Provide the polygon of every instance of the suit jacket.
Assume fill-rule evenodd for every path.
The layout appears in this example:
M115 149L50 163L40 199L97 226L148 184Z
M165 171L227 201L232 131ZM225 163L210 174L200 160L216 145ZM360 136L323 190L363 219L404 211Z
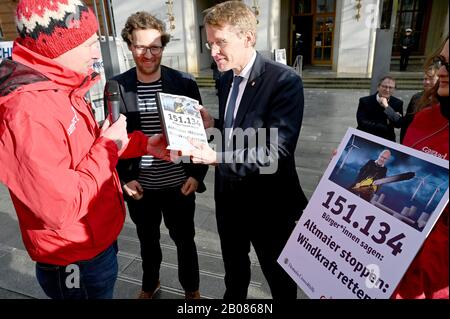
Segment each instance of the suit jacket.
M400 143L403 144L403 141L409 126L412 122L414 118L415 114L415 110L416 106L419 102L425 92L421 91L416 93L412 96L405 112L405 117L404 115L401 128L400 139Z
M114 77L113 80L116 80L119 84L121 100L121 108L120 112L127 117L127 131L130 132L141 129L141 121L140 114L137 103L137 77L136 68L134 68ZM191 75L161 65L161 71L162 89L163 93L182 95L195 99L202 103L198 87L195 81ZM138 177L141 158L134 158L132 159L120 160L117 166L117 170L122 183L127 183L132 180L136 180ZM182 163L187 176L195 178L199 183L197 191L200 193L206 190L203 180L208 170L208 166L204 165L188 163ZM107 114L106 103L105 101L105 114Z
M360 98L357 113L357 122L358 124L357 129L395 142L396 137L395 134L394 127L401 127L402 116L398 116L397 112L403 115L403 101L395 97L391 96L388 103L390 107L386 109L377 102L376 94L369 96Z
M265 151L270 147L268 137L265 145L250 146L246 140L243 148L233 148L230 152L245 159L239 163L221 163L216 167L215 182L215 197L226 196L224 192L230 184L238 184L240 189L244 189L249 196L249 201L255 200L259 203L263 199L277 203L280 209L285 208L291 212L300 214L307 204L307 200L300 185L296 169L294 154L301 127L304 105L303 86L301 78L296 74L292 68L270 60L257 53L256 59L252 69L242 97L234 123L234 128L248 129L273 128L278 129L278 151L275 155L278 167L275 173L269 174L263 174L261 169L268 167L268 162L263 160L252 163L247 160L259 151ZM219 119L215 121L215 127L223 131L225 108L233 77L233 71L229 70L220 79L218 94L219 100ZM226 154L219 152L219 156Z

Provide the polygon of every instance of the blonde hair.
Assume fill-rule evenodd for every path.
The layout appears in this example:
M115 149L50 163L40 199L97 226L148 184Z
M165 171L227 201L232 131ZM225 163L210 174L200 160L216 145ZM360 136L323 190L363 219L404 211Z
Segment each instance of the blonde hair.
M220 3L204 11L205 15L204 19L204 23L213 27L217 27L221 28L228 24L229 25L236 29L238 36L241 34L249 31L253 33L256 40L257 22L256 17L252 10L246 5L239 1L225 1L227 2Z
M421 98L416 103L413 113L416 113L431 105L438 103L437 92L439 88L439 79L434 87L427 91L425 91ZM427 73L431 71L437 74L438 70L434 66L434 58L439 56L441 52L449 38L448 34L444 40L436 51L428 57L424 65L424 72Z

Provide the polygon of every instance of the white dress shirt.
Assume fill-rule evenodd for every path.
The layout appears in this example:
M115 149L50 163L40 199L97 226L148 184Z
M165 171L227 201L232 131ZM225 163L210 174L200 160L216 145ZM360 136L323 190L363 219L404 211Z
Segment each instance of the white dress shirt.
M252 69L255 61L256 59L256 52L255 50L249 62L244 68L239 75L234 73L234 76L240 76L243 78L239 86L239 92L236 101L236 103L233 116L233 120L234 120L238 111L240 102L241 100L246 86ZM231 87L229 93L227 100L225 112L224 114L226 114L226 110L227 110L231 94L233 87ZM231 135L232 129L231 131L230 129L230 137Z

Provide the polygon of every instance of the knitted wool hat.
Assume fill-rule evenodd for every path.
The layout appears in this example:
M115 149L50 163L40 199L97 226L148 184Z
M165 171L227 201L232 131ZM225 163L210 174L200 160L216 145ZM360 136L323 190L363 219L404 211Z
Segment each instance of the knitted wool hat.
M20 37L18 42L32 51L49 58L55 58L85 42L97 31L98 27L97 19L91 9L79 0L20 0L17 6L16 15L16 26Z

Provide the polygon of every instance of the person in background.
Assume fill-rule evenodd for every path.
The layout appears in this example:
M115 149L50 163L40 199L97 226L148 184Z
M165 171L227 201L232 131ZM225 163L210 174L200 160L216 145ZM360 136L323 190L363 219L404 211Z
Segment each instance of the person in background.
M178 276L185 293L185 299L199 299L199 269L196 245L194 240L195 232L194 218L195 210L195 192L204 192L206 188L203 181L209 166L182 162L178 164L161 160L152 156L119 161L118 170L131 218L136 225L137 233L140 242L143 272L142 289L138 298L151 300L160 288L160 270L162 259L162 253L160 243L160 225L163 217L169 233L177 248L178 266ZM147 12L141 11L129 16L122 31L122 36L132 54L136 67L114 77L119 84L122 103L120 112L128 117L127 131L141 130L149 136L163 132L156 103L156 92L187 96L202 102L197 84L191 75L161 65L164 50L171 37L166 33L164 23ZM183 98L175 98L175 112L184 112Z
M437 70L434 65L433 59L429 59L431 60L425 64L425 70L423 80L423 91L414 94L411 98L404 116L402 122L400 136L400 143L402 143L408 127L412 121L416 112L424 108L432 105L436 103L437 101L433 94L430 92L435 86L438 80Z
M395 127L400 127L401 123L401 118L403 114L403 101L393 96L396 85L395 80L389 76L385 76L379 80L377 93L372 95L360 98L356 116L357 118L357 129L396 142Z
M302 34L298 33L295 33L294 46L294 55L293 57L294 63L297 56L303 55L303 59L305 58L303 52L304 48L303 47L303 41L301 38Z
M298 179L294 154L301 128L304 104L302 80L292 68L267 59L255 50L257 20L252 10L241 1L226 1L218 4L207 10L204 20L208 41L206 45L221 71L225 72L219 82L219 120L212 118L204 107L201 110L205 128L217 128L222 134L216 151L205 145L186 153L195 162L215 165L215 195L217 224L225 270L225 299L246 299L251 276L250 249L252 244L274 299L296 299L297 285L277 262L278 258L307 202ZM269 135L269 129L276 130L277 136L257 145L250 142L259 140L260 134ZM232 142L233 135L243 131L249 133L240 146Z
M36 278L47 296L56 299L71 299L112 298L118 273L117 252L117 238L123 226L126 213L119 181L115 167L120 156L126 157L139 156L147 153L169 159L164 141L159 138L148 138L141 132L135 132L128 137L126 130L126 120L123 115L113 124L107 119L100 129L91 112L91 105L85 98L85 94L100 77L92 69L93 62L100 57L97 34L98 22L92 10L80 1L52 2L24 0L18 2L16 9L18 37L14 43L12 60L3 60L1 64L0 91L0 182L7 186L17 214L24 244L32 260L36 261Z
M400 71L406 71L409 62L409 58L411 54L413 48L415 44L414 38L412 34L412 30L411 28L407 28L406 27L404 36L401 38L400 43L400 49L401 53L400 62Z
M449 206L447 205L404 276L395 291L392 297L398 299L428 298L433 299L449 299L449 245L448 241L449 233ZM439 79L434 91L438 103L424 109L416 114L406 133L403 144L421 151L432 154L448 161L449 157L449 60L449 41L447 36L444 46L438 57L434 59Z

